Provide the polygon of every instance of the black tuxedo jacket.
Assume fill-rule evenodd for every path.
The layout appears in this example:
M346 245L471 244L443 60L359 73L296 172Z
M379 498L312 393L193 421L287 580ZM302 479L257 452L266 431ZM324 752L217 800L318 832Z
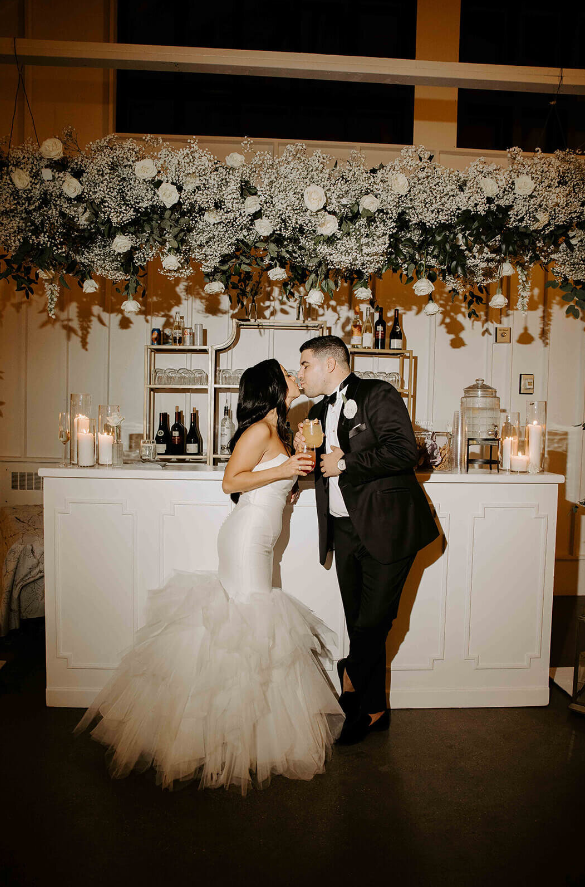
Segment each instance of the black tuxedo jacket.
M337 428L340 447L344 453L346 469L339 477L339 486L351 520L362 543L373 557L382 563L390 563L416 553L439 535L428 501L414 473L417 457L417 448L409 414L401 396L391 384L376 380L362 380L352 373L344 392L345 401ZM320 562L324 563L331 544L328 485L320 470L320 457L325 451L325 441L317 453L315 484L319 529ZM309 418L320 418L323 425L324 404L320 402L311 408ZM356 415L349 419L344 412L350 399L357 405Z

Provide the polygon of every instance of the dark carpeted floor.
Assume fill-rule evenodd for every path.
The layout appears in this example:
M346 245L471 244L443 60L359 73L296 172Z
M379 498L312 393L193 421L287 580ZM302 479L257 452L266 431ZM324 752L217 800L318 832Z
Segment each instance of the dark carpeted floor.
M307 885L384 885L432 887L574 887L585 884L585 718L568 712L566 695L553 685L547 708L400 710L394 712L390 734L373 734L360 745L336 749L325 774L306 784L275 777L270 788L242 797L235 792L198 790L196 782L177 792L163 792L155 784L153 771L114 782L107 773L103 747L85 735L75 740L70 733L83 711L45 707L42 623L34 622L0 641L0 658L9 660L0 671L0 882L3 887L58 887L138 885Z

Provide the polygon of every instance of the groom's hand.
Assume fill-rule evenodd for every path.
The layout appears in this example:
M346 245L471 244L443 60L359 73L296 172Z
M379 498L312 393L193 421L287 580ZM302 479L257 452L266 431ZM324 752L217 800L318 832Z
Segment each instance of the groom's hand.
M340 476L342 472L339 469L337 464L344 454L342 450L338 447L333 447L331 453L322 455L320 464L321 472L324 477L335 477Z

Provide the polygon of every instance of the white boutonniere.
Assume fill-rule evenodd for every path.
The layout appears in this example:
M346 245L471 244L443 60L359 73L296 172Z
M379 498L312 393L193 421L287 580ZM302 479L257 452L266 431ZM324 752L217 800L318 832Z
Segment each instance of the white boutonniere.
M356 402L352 399L347 399L342 392L342 399L344 403L343 413L346 418L351 419L356 416L357 410L357 406Z

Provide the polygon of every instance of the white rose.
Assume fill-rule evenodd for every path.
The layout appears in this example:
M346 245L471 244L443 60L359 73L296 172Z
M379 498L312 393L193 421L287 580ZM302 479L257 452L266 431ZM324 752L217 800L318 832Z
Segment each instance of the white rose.
M157 190L157 194L166 207L169 208L179 201L179 193L175 185L164 181Z
M483 177L479 179L479 184L486 197L492 198L496 196L498 192L498 187L497 183L493 178L487 177Z
M112 248L114 252L121 254L126 252L130 250L132 245L130 238L125 235L119 234L118 233L112 242Z
M324 301L324 295L320 288L312 288L309 292L306 298L307 303L314 306L318 307L322 305Z
M154 178L158 172L154 162L151 158L147 158L140 161L137 161L134 166L135 175L142 180L146 180Z
M40 147L40 153L44 158L54 160L60 159L63 155L63 144L57 137L44 140Z
M212 209L205 212L204 216L204 220L210 224L218 224L221 220L221 214L216 209Z
M513 265L507 261L502 264L501 269L501 276L512 276L515 270Z
M276 266L268 271L268 276L271 281L281 281L286 280L288 276L286 270L278 266Z
M315 212L321 209L325 205L326 197L324 189L318 185L309 185L304 192L304 202L308 209Z
M82 184L74 177L69 174L66 174L62 184L62 190L68 197L73 198L77 197L82 192L83 188Z
M410 187L408 179L403 173L398 172L398 173L393 174L390 180L390 186L392 191L398 194L403 195L407 193Z
M91 293L96 292L99 288L98 283L92 279L88 279L84 281L82 289L84 293Z
M549 222L550 218L549 213L545 212L537 212L536 216L537 220L536 228L541 228L545 226Z
M197 187L201 183L201 179L197 174L193 173L187 173L183 179L183 185L185 190L190 191Z
M258 219L254 221L254 226L256 230L261 237L265 237L270 236L274 229L272 224L270 220L266 219Z
M354 292L355 297L360 301L370 300L372 296L372 292L369 288L365 287L358 287Z
M427 304L423 309L424 313L428 316L432 316L437 314L440 310L438 305L431 299L430 299Z
M121 308L126 314L138 313L140 310L140 304L132 298L127 300L122 303ZM109 417L108 422L112 425L112 417Z
M226 165L232 168L240 168L245 162L245 158L243 155L236 152L231 152L233 153L228 154L225 159Z
M220 281L212 281L214 282L207 283L204 288L204 292L209 295L216 294L222 294L225 290L224 284Z
M430 295L434 291L434 286L431 281L426 278L422 278L417 280L413 287L413 292L418 296Z
M379 202L378 198L374 195L370 193L362 197L359 204L360 211L365 209L371 212L376 212L379 207Z
M357 404L354 399L349 399L344 402L343 412L345 416L349 419L354 418L357 412Z
M169 254L164 257L162 262L162 266L164 270L171 271L177 270L180 266L180 262L176 255Z
M257 212L260 208L260 199L256 196L250 196L245 199L244 205L244 211L248 214L253 214Z
M523 196L527 196L531 194L534 189L535 184L531 177L527 175L520 175L515 181L515 190L516 194Z
M51 181L53 178L53 173L51 169L47 168L43 168L42 170L41 168L41 175L43 180L46 181Z
M333 215L324 212L319 214L317 228L318 233L326 237L331 236L334 232L338 230L338 219Z
M30 176L26 171L19 168L15 168L10 172L11 179L16 188L20 190L27 189L30 185Z
M489 302L489 306L493 308L500 309L504 307L508 302L507 298L506 298L499 289Z
M54 276L54 272L50 271L40 270L38 273L39 277L44 280L52 280Z

